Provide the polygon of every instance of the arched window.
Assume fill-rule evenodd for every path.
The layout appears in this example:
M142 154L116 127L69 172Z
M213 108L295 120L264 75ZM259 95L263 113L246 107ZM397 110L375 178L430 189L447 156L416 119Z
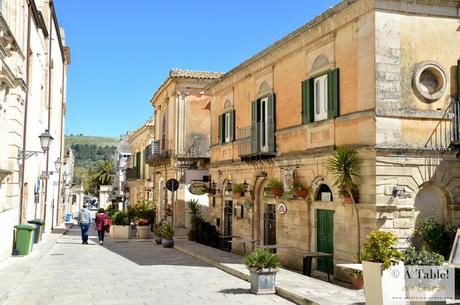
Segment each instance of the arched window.
M318 188L315 200L318 201L324 201L328 202L333 201L333 197L331 189L325 184L321 184Z
M261 85L260 85L258 94L260 95L270 93L270 91L271 91L269 86L267 82L264 81Z
M219 143L226 143L234 141L235 117L235 112L232 108L231 100L227 99L224 103L223 108L223 113L219 116L218 137Z
M161 134L161 148L162 150L166 150L166 113L163 113L162 121Z
M224 111L231 108L232 104L231 106L231 102L228 98L224 103L223 108Z
M314 61L312 65L311 72L317 71L328 66L329 65L329 61L326 56L322 55L319 55Z

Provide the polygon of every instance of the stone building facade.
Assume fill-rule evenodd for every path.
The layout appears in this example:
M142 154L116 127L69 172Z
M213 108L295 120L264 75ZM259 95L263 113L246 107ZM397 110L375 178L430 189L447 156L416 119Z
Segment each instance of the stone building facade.
M458 101L458 69L460 53L458 23L460 1L420 1L358 0L342 2L221 76L206 88L211 96L211 176L216 186L216 194L210 196L209 214L223 235L230 235L258 240L266 244L281 244L293 247L277 250L283 265L301 269L303 251L329 252L334 254L334 264L353 261L367 234L376 228L396 233L401 249L408 246L416 221L431 214L458 222L460 163L451 149L458 138L457 125L453 119ZM362 161L359 184L360 199L358 204L361 240L358 241L357 215L353 205L344 201L333 186L335 179L327 171L327 160L338 146L350 145L357 150ZM270 177L287 181L295 175L311 187L309 198L277 198L267 195L265 188ZM245 183L250 187L242 198L232 198L229 185ZM335 268L334 276L346 280L349 275ZM242 246L235 244L232 251L242 252ZM325 271L325 263L318 263L319 271Z
M5 0L0 2L0 37L0 58L2 62L0 73L0 232L5 237L0 240L0 260L11 253L14 236L14 225L35 218L40 218L46 221L46 232L63 220L63 201L61 193L63 179L61 171L55 169L54 164L64 159L64 129L65 123L67 66L70 62L70 50L65 44L63 32L58 23L53 1L33 0ZM54 139L47 151L43 153L38 136L47 129Z
M153 118L148 120L145 124L130 135L127 140L131 150L130 155L127 161L126 177L126 181L124 182L126 195L127 201L126 199L127 206L135 206L140 201L149 201L153 202L153 191L154 185L153 180L154 176L150 167L146 162L146 158L148 157L150 145L154 140L154 122Z
M152 155L146 160L155 170L155 181L157 192L155 196L158 207L158 219L164 219L170 221L180 234L185 232L181 232L180 228L189 227L188 213L186 213L185 202L189 199L197 199L204 206L208 206L208 197L204 195L195 196L188 191L188 186L193 182L200 181L206 183L210 182L208 170L209 162L210 99L204 88L212 81L219 77L222 73L193 71L178 69L172 69L168 77L158 89L152 98L150 103L154 106L155 126L155 141L152 145ZM166 189L166 182L170 179L176 179L179 183L179 188L174 194Z

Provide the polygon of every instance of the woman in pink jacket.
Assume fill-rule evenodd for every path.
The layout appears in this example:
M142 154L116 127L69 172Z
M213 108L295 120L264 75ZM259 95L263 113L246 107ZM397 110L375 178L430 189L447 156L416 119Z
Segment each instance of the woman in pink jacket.
M95 222L96 224L96 229L98 232L99 245L103 245L104 238L104 234L106 229L106 227L108 224L108 217L103 208L100 208L97 213Z

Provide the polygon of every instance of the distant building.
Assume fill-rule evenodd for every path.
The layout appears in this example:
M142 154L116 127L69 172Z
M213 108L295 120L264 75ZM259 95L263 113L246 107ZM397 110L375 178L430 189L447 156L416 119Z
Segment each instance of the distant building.
M202 182L209 186L209 177L210 139L209 135L210 125L210 98L207 94L205 87L218 78L222 74L215 72L207 72L172 69L167 78L155 93L151 100L151 104L155 107L155 140L152 144L152 153L147 159L148 164L154 168L155 176L155 184L157 188L156 201L158 205L158 215L160 219L165 219L172 222L175 228L189 228L190 222L185 207L185 201L196 198L206 209L208 202L208 195L192 195L188 189L191 183ZM167 190L166 184L169 179L176 179L180 183L179 188L175 194Z
M153 175L149 166L146 162L146 159L150 153L151 144L154 140L154 121L151 117L143 126L131 133L127 140L131 149L129 157L127 161L126 176L126 180L124 183L124 188L127 206L134 206L140 201L148 201L153 202L153 191L154 187L153 182Z
M122 135L118 144L116 152L114 156L113 169L114 174L115 174L112 185L113 189L113 196L110 200L119 204L119 208L122 209L126 199L124 186L126 181L126 170L128 165L128 161L131 155L131 146L128 141L129 133L125 134L127 135Z

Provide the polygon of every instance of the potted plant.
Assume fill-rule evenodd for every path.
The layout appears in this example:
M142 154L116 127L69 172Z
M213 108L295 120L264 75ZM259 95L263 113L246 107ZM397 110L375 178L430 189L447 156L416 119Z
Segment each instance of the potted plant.
M155 224L153 227L153 231L154 239L156 244L162 244L162 243L161 226L159 224Z
M244 192L244 189L242 184L236 184L236 183L232 185L232 196L238 198L238 197L242 197Z
M190 216L190 230L188 235L188 239L191 240L196 240L196 239L198 232L198 228L200 221L202 218L202 214L203 208L199 201L195 199L192 199L185 202L188 212Z
M391 297L391 289L395 289L395 285L389 285L394 280L392 274L397 271L398 274L404 274L404 266L402 262L403 254L395 248L397 239L391 232L377 231L372 231L363 245L362 262L366 304L398 304ZM388 270L391 266L393 270Z
M127 213L123 211L121 211L114 214L112 220L112 237L115 239L129 239L130 233L130 221Z
M169 223L165 223L162 225L161 232L162 240L162 244L164 248L172 248L174 245L174 241L173 239L174 235L174 231Z
M248 254L244 259L244 263L250 272L250 280L251 286L250 291L255 294L275 294L275 278L277 271L277 267L279 266L279 262L276 254L269 250L265 249L258 249Z
M281 197L283 194L283 185L281 181L275 178L272 178L267 185L267 189L269 189L275 197Z
M352 270L351 273L351 281L353 288L358 289L362 289L363 287L364 282L362 272L361 270ZM355 262L358 264L362 264L362 262L361 255L359 255L355 258Z
M361 246L361 231L359 209L356 203L358 198L356 193L358 189L354 181L358 177L361 165L361 161L356 150L350 147L345 146L341 146L336 149L333 156L327 160L327 166L328 172L335 176L334 186L338 189L340 196L346 196L347 193L351 201L356 212L357 230L357 255L360 256Z
M303 198L303 199L307 198L307 197L309 193L309 186L308 188L305 184L300 181L295 181L293 184L293 190L295 197Z
M144 200L140 200L133 209L134 209L134 215L135 223L137 224L137 228L138 238L145 239L152 238L152 232L151 227L155 220L155 209L152 203Z

